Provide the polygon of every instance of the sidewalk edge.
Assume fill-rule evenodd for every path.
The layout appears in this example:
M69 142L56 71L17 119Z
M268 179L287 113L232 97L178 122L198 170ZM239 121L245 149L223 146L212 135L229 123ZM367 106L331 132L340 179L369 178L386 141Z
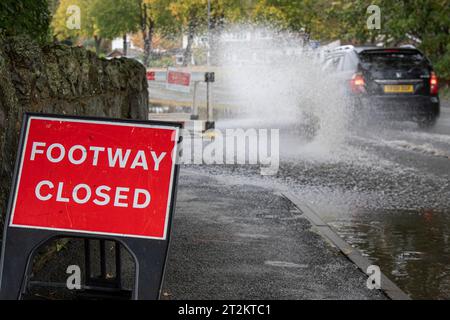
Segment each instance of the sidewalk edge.
M282 192L282 195L296 206L305 216L315 228L319 231L320 235L329 241L334 245L351 261L365 274L368 266L371 265L370 261L360 253L360 252L345 241L326 223L319 216L309 205L302 201L294 194L290 192ZM411 300L411 298L404 292L381 271L381 289L391 300Z

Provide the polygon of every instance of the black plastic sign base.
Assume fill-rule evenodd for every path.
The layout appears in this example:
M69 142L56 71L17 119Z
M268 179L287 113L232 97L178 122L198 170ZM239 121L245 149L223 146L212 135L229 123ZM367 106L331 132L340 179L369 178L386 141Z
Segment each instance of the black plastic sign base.
M140 121L54 115L26 114L24 118L14 176L5 224L2 253L0 263L0 300L13 300L22 299L26 293L27 286L30 276L33 259L38 249L49 241L58 238L73 238L96 239L113 241L128 250L135 262L135 283L131 298L140 300L159 299L164 272L170 237L170 232L175 203L179 167L177 163L177 155L173 158L174 168L170 196L170 206L168 210L168 219L164 239L151 239L142 237L105 235L95 233L32 228L11 226L13 207L20 176L21 159L25 153L27 130L30 118L56 118L66 121L70 120L92 122L101 124L102 122L126 124L128 126L136 125L162 128L168 127L179 129L183 126L178 123L172 123L152 121ZM180 143L180 138L175 144Z

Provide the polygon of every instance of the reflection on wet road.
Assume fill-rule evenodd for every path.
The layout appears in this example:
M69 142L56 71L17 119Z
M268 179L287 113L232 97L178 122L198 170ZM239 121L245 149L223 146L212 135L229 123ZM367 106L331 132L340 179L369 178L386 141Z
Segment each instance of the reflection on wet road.
M358 248L385 272L400 287L414 298L419 299L448 299L450 291L450 249L449 245L450 225L450 212L441 212L430 210L365 210L361 209L349 214L347 218L342 218L330 223L348 242Z
M258 171L248 167L232 168L230 178L237 184L242 178L244 183L256 183L292 191L312 205L321 216L345 239L360 250L389 277L414 298L450 299L450 250L449 246L450 228L450 108L446 107L437 126L431 130L419 130L415 124L406 122L380 123L368 128L345 131L341 140L319 134L313 138L304 138L302 134L289 127L273 125L265 127L281 128L281 163L278 175L269 177L258 177ZM254 127L255 123L240 121L218 121L218 127ZM230 169L209 168L219 175L230 175Z
M298 149L305 152L295 154L290 147L281 169L282 174L290 185L307 200L312 203L325 220L344 238L351 244L359 249L406 292L416 299L450 299L450 250L449 246L450 228L450 110L444 107L442 116L437 126L431 130L421 132L413 123L380 124L372 128L350 133L339 147L330 149L311 148L308 144Z

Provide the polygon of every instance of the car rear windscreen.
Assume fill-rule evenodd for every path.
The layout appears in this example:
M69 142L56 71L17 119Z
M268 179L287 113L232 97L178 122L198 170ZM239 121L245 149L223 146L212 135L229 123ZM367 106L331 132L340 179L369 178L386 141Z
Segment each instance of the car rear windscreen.
M429 70L428 60L419 52L414 50L392 50L380 51L364 51L359 54L362 68L370 72L374 78L419 78L422 76L428 76Z

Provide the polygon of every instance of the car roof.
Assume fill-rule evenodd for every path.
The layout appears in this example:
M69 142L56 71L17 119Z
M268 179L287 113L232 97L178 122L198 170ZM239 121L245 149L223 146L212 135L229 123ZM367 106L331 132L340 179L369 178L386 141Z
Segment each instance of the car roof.
M381 49L380 47L372 46L362 46L358 47L354 47L354 49L358 54L362 52L362 51L371 50Z
M371 49L375 49L378 48L374 46L368 47L370 46L364 46L356 47L352 45L345 45L343 46L339 46L332 49L325 50L325 54L327 57L340 56L348 53L355 52L359 54L359 53L365 50Z
M342 54L343 54L346 52L352 51L354 48L355 47L351 45L347 45L345 46L340 46L330 49L329 49L325 51L327 55Z
M396 52L411 52L420 53L419 49L408 47L363 47L359 48L355 48L355 51L359 54L363 52L373 53L382 52L387 52L391 51Z
M409 46L391 47L367 46L361 46L346 45L342 46L339 46L329 50L327 50L326 54L329 55L342 54L353 51L360 55L361 52L370 51L377 52L377 51L381 52L387 50L397 50L405 52L409 51L420 52L418 49Z

